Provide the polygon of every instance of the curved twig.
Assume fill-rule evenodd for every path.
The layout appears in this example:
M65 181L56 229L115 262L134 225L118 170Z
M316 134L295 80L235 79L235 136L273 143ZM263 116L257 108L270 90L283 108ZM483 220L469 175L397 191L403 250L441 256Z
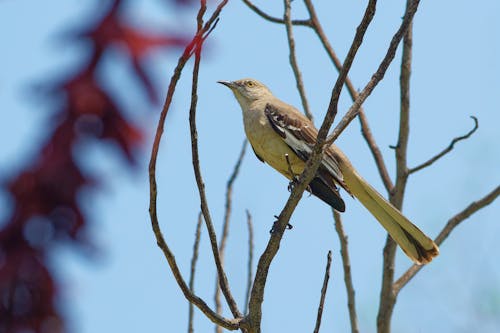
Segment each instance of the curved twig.
M474 122L474 126L467 134L457 137L454 138L449 145L449 146L439 153L425 162L415 167L408 170L408 173L411 174L418 171L423 169L431 165L438 160L453 150L455 144L460 141L468 139L478 128L478 120L475 116L471 116Z
M186 47L178 62L170 81L164 105L161 112L156 131L149 164L150 199L149 210L152 228L156 238L158 245L164 254L176 281L187 300L195 305L213 322L230 330L237 330L240 326L240 318L231 320L223 317L214 312L204 301L193 293L185 282L179 270L174 256L164 238L160 228L157 213L157 194L156 171L156 165L161 138L164 130L165 120L171 105L176 86L185 65L192 55L192 51L195 47L199 47L203 40L202 35L209 31L218 17L222 9L226 4L228 0L222 0L216 8L211 16L201 29L199 23L199 28L192 40ZM202 5L198 14L198 18L202 16L206 8L202 0Z
M263 11L251 2L252 1L246 0L242 0L249 8L261 17L269 22L283 24L285 23L285 20L279 18L273 17ZM311 23L310 20L293 20L291 21L293 25L306 26L310 26Z
M475 213L493 202L500 194L500 186L498 186L485 196L478 200L473 202L460 212L448 220L448 222L435 239L435 243L438 245L442 244L443 242L458 225ZM397 295L406 284L425 266L413 265L393 284L393 292Z

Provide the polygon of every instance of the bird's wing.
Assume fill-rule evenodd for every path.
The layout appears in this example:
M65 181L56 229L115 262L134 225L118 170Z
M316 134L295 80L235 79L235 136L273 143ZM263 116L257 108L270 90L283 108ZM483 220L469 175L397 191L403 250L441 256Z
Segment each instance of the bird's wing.
M298 112L285 112L283 107L273 104L267 104L265 108L265 113L272 127L283 139L286 143L302 160L307 161L311 153L317 137L318 132L312 123ZM342 174L337 161L333 153L327 150L324 155L322 165L335 180L340 185L346 189Z

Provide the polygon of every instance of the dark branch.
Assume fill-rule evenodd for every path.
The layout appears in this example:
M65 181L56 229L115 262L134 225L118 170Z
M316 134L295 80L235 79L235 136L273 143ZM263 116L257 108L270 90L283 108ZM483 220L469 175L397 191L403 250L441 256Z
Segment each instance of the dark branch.
M330 268L331 266L332 254L330 250L327 255L327 262L325 272L324 279L321 291L320 302L319 304L317 318L314 333L319 333L320 326L321 324L322 316L326 294L328 286L328 282L330 277Z
M456 227L462 222L478 211L492 203L500 194L500 186L497 186L495 189L479 200L473 202L460 212L448 220L447 223L436 238L434 242L438 245L441 245ZM413 265L394 283L393 288L395 294L397 295L401 290L424 266Z
M431 165L438 160L453 150L455 144L460 141L468 139L478 128L478 120L475 116L471 116L474 122L474 127L466 134L462 136L456 137L452 140L449 146L439 153L425 162L413 168L409 169L409 174L411 174L427 167Z

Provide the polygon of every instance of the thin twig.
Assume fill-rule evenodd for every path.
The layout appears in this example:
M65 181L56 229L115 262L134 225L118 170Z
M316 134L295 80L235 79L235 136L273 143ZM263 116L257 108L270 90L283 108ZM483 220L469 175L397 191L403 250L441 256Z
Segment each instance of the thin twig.
M471 116L474 122L474 127L466 134L462 136L456 137L452 140L449 146L439 153L425 162L413 168L410 168L408 172L411 174L427 167L431 165L445 155L453 150L455 144L460 141L468 139L478 128L478 120L475 116Z
M412 61L412 21L410 20L404 37L402 55L400 81L400 115L398 139L397 147L395 151L396 159L396 181L392 192L389 193L390 202L401 211L408 177L407 156L407 149L409 136L410 90L410 82ZM377 328L379 333L390 333L392 315L397 296L392 292L392 284L394 280L394 271L396 250L397 246L394 240L388 234L386 240L383 252L383 272L379 308L377 316ZM407 0L406 7L407 14L411 9L412 5L415 5L418 1Z
M330 136L326 139L326 144L330 144L334 142L342 132L357 115L361 106L376 86L383 78L390 64L394 58L398 45L405 34L418 8L419 0L414 0L407 9L404 16L400 27L393 37L386 54L379 66L377 70L372 76L372 77L348 111L335 128Z
M447 223L435 239L436 245L441 245L454 229L462 222L467 219L475 213L492 203L500 194L500 186L498 186L485 196L478 200L473 202L460 212L448 220ZM401 290L424 266L412 265L393 285L393 292L397 295Z
M242 0L249 8L261 17L269 22L283 24L286 22L284 20L279 18L273 17L263 11L251 2L252 1L246 0ZM305 26L310 26L310 20L292 20L292 24L294 25Z
M223 230L221 238L219 245L219 253L222 266L224 266L225 252L226 244L229 233L230 218L231 214L232 200L232 195L233 185L239 173L240 167L242 163L246 150L247 144L246 138L243 142L237 161L231 174L227 182L226 188L225 212L223 226ZM216 282L214 298L217 313L222 314L222 306L220 298L220 290L218 278L217 277ZM216 332L222 332L222 328L216 325Z
M198 257L199 245L201 233L202 217L201 211L198 215L198 217L195 234L195 239L193 247L193 253L191 261L191 265L189 283L189 289L194 293L194 283L195 279L196 265ZM194 331L193 325L194 315L194 308L193 304L189 301L188 325L188 333L193 333Z
M344 280L346 288L348 303L348 309L350 320L351 328L351 332L355 333L359 333L359 329L355 301L355 292L352 280L352 276L351 269L349 252L348 247L348 238L344 230L342 221L341 216L337 211L333 210L335 223L335 228L338 235L341 247L340 251L343 265L344 275Z
M201 208L207 228L218 275L218 280L222 291L233 315L237 318L242 316L238 309L237 305L230 291L226 275L224 271L219 253L216 234L213 225L206 196L204 184L200 166L198 148L198 136L196 126L197 85L198 81L199 64L201 57L201 45L195 49L195 63L193 69L193 77L191 97L191 103L189 115L189 119L191 138L192 158L192 162L201 203Z
M332 257L332 253L330 250L327 255L327 262L325 272L324 279L321 291L320 302L319 304L317 318L314 333L319 333L319 331L321 323L324 304L325 299L328 286L328 282L330 277L330 269Z
M337 107L338 97L357 50L362 41L363 37L372 18L375 10L376 1L370 1L366 9L365 14L358 28L354 39L345 61L346 64L341 72L332 92L332 96L329 108L319 132L318 139L314 147L310 158L297 183L292 190L290 196L277 221L273 232L266 248L259 260L249 303L249 314L240 324L242 327L248 325L252 327L260 327L262 312L262 305L265 286L270 265L278 250L284 232L292 214L310 181L311 181L318 168L322 158L322 148L327 134L333 120L335 111Z
M293 27L291 17L291 0L284 0L284 18L286 29L289 48L289 59L296 81L296 85L300 95L301 100L305 115L313 122L313 116L310 110L303 82L302 75L297 63L295 47L295 43L293 33Z
M204 301L193 293L185 282L178 267L174 256L167 244L160 229L157 213L157 195L156 170L156 164L160 143L164 128L165 120L171 105L172 100L178 80L186 63L189 59L193 48L198 47L202 36L205 32L209 31L214 22L227 2L227 0L223 0L217 7L210 18L205 24L202 29L197 31L191 42L186 47L178 62L170 81L164 104L157 127L149 165L150 199L149 209L152 228L156 238L158 245L163 252L166 258L175 279L187 300L195 305L212 321L230 330L235 330L239 328L240 318L231 320L223 317L214 312ZM199 11L199 15L205 12L205 8L203 0L202 5Z
M252 284L253 274L253 255L254 249L253 232L253 228L252 217L249 211L246 210L247 221L248 233L248 254L247 277L247 286L245 296L245 306L244 313L247 314L251 288Z

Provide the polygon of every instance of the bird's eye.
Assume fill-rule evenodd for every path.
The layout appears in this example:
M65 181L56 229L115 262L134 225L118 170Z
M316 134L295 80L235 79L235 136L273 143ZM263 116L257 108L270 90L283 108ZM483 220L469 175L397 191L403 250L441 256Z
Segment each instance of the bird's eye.
M252 88L250 87L254 87L255 83L254 85L254 82L250 81L247 81L246 84L246 86Z

